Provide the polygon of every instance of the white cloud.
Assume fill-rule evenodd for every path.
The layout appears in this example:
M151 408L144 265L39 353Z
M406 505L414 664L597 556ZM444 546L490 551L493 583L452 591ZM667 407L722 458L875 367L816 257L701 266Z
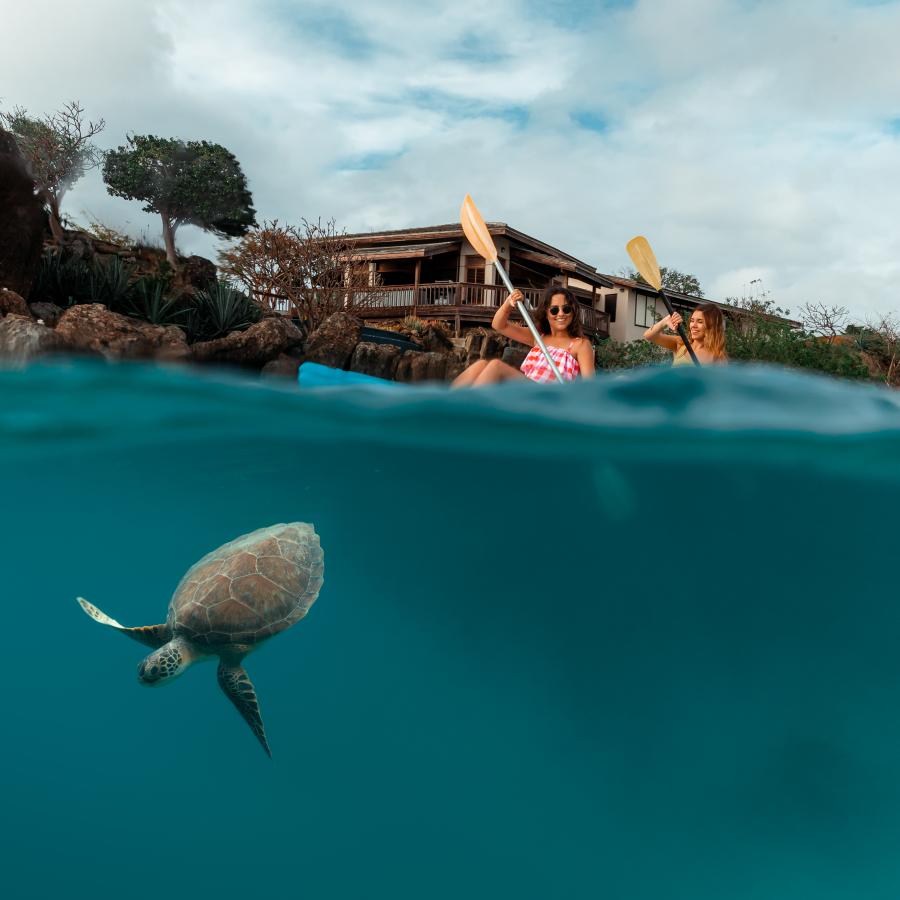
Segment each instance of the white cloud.
M711 296L721 296L760 276L776 302L795 308L808 299L849 305L859 318L898 306L894 288L900 273L900 235L895 222L900 202L900 137L887 126L900 117L900 3L865 6L846 1L644 0L573 23L534 18L522 0L422 4L404 1L308 3L168 0L142 4L87 0L76 7L42 0L3 15L5 49L0 61L0 98L42 112L78 97L92 116L105 116L104 146L116 146L132 131L220 141L236 154L249 178L260 218L334 217L351 231L453 221L464 193L471 192L488 218L503 219L610 272L629 264L623 245L635 232L648 235L662 263L697 275ZM65 206L72 215L84 209L115 226L158 232L159 224L128 202L107 196L96 171L71 192ZM193 228L178 236L183 249L211 253L216 241ZM571 115L589 110L608 123L603 134L573 127ZM382 158L381 168L353 169L375 156Z

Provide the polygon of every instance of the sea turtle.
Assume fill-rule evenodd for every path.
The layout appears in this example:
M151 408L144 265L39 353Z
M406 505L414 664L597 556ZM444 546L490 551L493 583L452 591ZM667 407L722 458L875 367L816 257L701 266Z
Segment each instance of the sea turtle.
M171 599L165 624L129 628L123 626L81 597L76 598L84 611L96 621L114 628L155 650L138 665L138 680L145 685L169 684L192 663L218 656L218 680L221 687L249 725L267 753L271 757L254 688L241 663L244 656L267 639L302 619L316 598L323 582L323 556L318 536L311 524L297 522L270 526L237 538L201 558L183 577Z

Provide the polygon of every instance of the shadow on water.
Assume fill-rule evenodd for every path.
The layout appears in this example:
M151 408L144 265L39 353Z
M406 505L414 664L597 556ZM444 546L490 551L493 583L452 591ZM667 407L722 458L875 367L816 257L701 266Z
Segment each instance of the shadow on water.
M559 391L516 386L484 393L323 391L306 394L226 377L76 363L0 373L8 727L0 768L8 823L5 876L14 896L158 897L160 887L274 896L718 898L895 897L900 886L900 727L894 714L900 686L900 612L893 601L894 515L900 486L900 411L888 393L772 371L648 372ZM89 622L73 601L79 593L127 625L159 623L181 574L204 553L235 536L277 521L313 521L326 551L325 587L307 618L248 658L275 756L271 763L217 688L213 666L196 667L166 691L144 690L134 677L143 648Z

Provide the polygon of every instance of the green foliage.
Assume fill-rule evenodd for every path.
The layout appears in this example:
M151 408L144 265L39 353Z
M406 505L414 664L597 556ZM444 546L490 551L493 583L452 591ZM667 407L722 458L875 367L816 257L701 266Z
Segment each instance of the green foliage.
M103 263L96 261L90 266L91 274L91 302L101 302L113 311L122 312L126 306L129 293L131 289L130 285L133 275L133 269L125 264L116 256Z
M65 192L84 175L87 170L100 164L103 154L90 140L105 127L104 121L83 123L83 108L74 100L55 113L41 118L31 117L23 107L15 107L11 113L0 113L0 122L13 136L38 193L50 208L52 221L56 228L60 227L59 205Z
M131 135L127 144L107 153L102 176L111 194L144 203L143 211L160 214L176 228L182 224L192 224L223 237L241 236L256 223L252 200L245 177L236 158L223 146L205 141L184 141L147 135Z
M748 303L740 313L730 316L726 333L726 350L730 359L738 361L770 363L791 367L811 369L832 375L856 379L870 378L869 369L860 357L857 348L840 343L831 343L776 318L784 312L769 301Z
M660 347L648 341L640 340L628 342L620 342L607 338L599 341L595 346L595 358L597 368L607 370L624 369L650 365L664 365L671 362L672 354Z
M669 290L698 297L703 297L704 293L701 288L698 280L695 276L662 266L660 270L662 288ZM627 270L625 276L631 280L646 284L645 280L636 270Z
M168 296L170 281L168 277L155 276L139 279L133 286L129 296L128 314L156 325L166 326L174 324L183 326L189 317L189 311L180 299Z
M258 306L245 294L224 281L217 281L215 285L206 290L198 291L194 298L187 325L189 337L192 341L202 341L215 339L237 330L243 330L261 319L261 312Z
M53 303L62 308L67 308L76 304L93 302L94 283L92 267L81 259L67 258L58 252L46 251L42 257L31 293L32 302L41 301Z

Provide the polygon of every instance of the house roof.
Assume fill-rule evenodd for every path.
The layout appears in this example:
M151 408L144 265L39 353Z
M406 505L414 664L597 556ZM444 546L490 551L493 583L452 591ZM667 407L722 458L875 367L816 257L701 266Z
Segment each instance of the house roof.
M422 244L393 244L388 247L360 247L354 250L354 257L373 260L420 258L428 257L456 250L462 245L460 240Z
M704 303L710 303L724 311L739 314L746 311L735 305L700 296L687 294L666 288L665 291L666 295L687 307L694 308ZM657 293L653 287L643 282L617 276L608 276L616 287L623 289L631 289L653 296ZM802 323L798 321L768 313L763 316L772 321L785 323L798 328Z
M493 237L503 236L519 246L517 255L570 272L577 277L590 283L610 288L614 285L609 277L601 274L592 266L542 241L515 229L503 222L489 222L485 224ZM402 247L412 248L424 243L440 241L461 241L464 235L461 225L457 223L378 232L347 234L346 239L359 248L392 245L397 251ZM529 251L535 255L524 256ZM411 251L406 258L415 255Z

